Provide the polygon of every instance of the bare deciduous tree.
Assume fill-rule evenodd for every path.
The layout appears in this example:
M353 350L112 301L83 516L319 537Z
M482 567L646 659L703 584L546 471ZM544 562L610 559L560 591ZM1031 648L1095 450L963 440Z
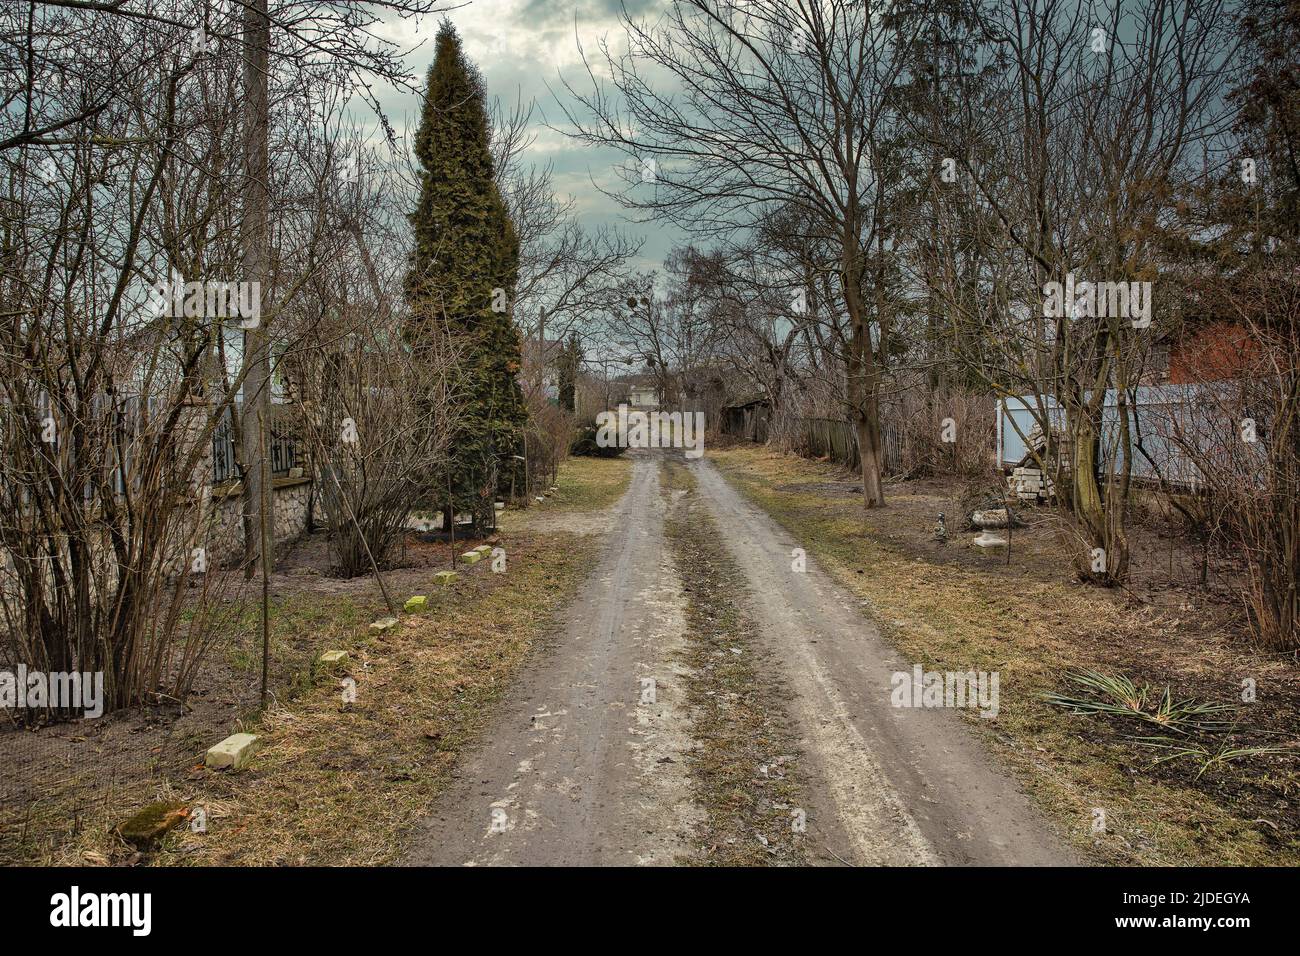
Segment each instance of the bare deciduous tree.
M891 267L890 216L898 188L892 139L898 123L892 103L912 39L885 16L889 4L835 0L820 3L767 0L741 5L721 0L680 0L652 25L625 18L627 51L617 56L602 44L601 72L611 77L617 96L606 91L589 65L592 89L582 93L565 84L580 106L565 109L575 135L584 142L616 148L628 158L621 202L706 237L729 236L755 229L781 208L796 207L836 254L831 266L844 316L846 406L856 426L861 454L865 506L882 506L880 396L893 316L884 280ZM681 89L659 89L655 76L668 75ZM792 275L790 296L808 296Z

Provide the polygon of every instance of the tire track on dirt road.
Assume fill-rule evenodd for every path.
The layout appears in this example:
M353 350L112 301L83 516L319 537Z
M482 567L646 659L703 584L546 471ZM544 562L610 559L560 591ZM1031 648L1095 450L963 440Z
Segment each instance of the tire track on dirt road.
M589 582L570 609L551 645L538 650L475 750L412 837L407 865L668 865L686 850L696 813L684 754L692 747L680 653L685 631L680 581L664 543L658 455L632 451L633 471L629 490L614 508L619 520ZM642 679L654 679L651 695Z
M716 520L732 556L749 581L754 618L775 658L785 662L786 678L792 690L791 713L802 733L808 783L810 836L816 830L834 856L855 864L1046 865L1074 863L1062 840L1054 835L1010 778L997 769L957 715L937 709L891 707L891 674L911 670L860 611L852 597L809 562L804 573L792 570L792 550L799 545L760 509L750 503L704 458L691 462L699 494Z

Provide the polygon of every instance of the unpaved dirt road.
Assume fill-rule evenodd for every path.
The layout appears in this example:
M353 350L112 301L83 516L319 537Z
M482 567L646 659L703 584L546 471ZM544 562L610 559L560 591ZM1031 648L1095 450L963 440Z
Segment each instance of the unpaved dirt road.
M407 862L414 865L667 865L687 859L695 850L691 830L703 814L693 797L687 756L695 745L682 677L683 586L664 541L659 453L635 451L631 486L615 508L618 518L609 544L551 645L536 656L454 782L415 833ZM698 494L722 530L727 550L749 585L749 614L791 694L787 706L802 749L808 858L818 863L878 865L1054 864L1074 862L1068 852L950 710L891 707L891 673L910 670L857 608L854 599L809 562L804 573L792 570L794 541L701 459L690 463Z
M682 639L681 588L664 546L658 461L647 456L636 459L629 489L615 508L620 517L608 546L552 646L535 658L453 785L417 835L408 862L417 865L672 864L686 846L693 811L684 753L690 746L682 688L672 659Z

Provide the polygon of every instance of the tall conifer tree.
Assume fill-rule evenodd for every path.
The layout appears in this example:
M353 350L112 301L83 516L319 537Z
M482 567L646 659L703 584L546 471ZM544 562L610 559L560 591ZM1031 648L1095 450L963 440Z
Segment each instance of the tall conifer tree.
M415 149L422 171L419 205L410 218L416 233L406 290L412 313L409 334L414 345L425 332L442 324L463 343L464 401L459 428L453 440L448 476L434 492L459 510L470 510L479 530L492 521L495 493L510 486L527 414L517 375L521 365L519 336L511 315L518 268L519 240L495 182L484 87L480 73L465 56L456 29L445 19L439 28Z

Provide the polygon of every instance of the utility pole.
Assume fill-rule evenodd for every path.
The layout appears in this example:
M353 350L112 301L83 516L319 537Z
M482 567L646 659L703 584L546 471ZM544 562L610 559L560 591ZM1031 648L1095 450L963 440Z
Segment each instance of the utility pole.
M545 333L546 311L544 307L539 307L538 342L538 367L536 385L540 394L545 383L546 343Z
M538 335L538 350L537 369L534 383L535 391L540 401L544 402L546 398L544 391L545 377L545 334L546 312L544 306L539 306ZM530 464L528 458L528 449L527 434L526 429L523 436L524 484L524 495L529 497L532 493L530 482ZM495 520L495 504L494 506L494 522Z
M269 168L269 145L268 83L270 27L266 0L245 0L243 16L243 66L245 90L245 107L243 137L244 181L244 213L241 229L243 281L253 283L259 298L266 291L268 274ZM268 518L263 509L270 494L265 494L263 470L257 466L265 440L262 429L268 427L271 380L269 338L260 306L256 326L245 326L243 400L242 411L243 511L246 575L251 576L257 563L272 564L273 556L261 545L260 525Z

